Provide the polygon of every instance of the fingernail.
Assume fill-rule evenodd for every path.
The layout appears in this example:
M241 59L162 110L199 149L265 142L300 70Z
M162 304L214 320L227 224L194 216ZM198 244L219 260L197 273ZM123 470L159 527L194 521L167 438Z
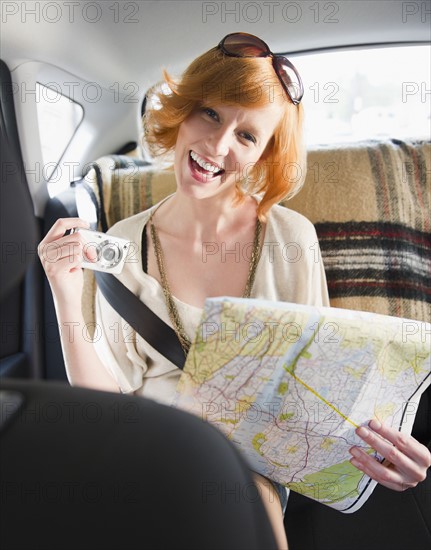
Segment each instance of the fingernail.
M369 434L370 433L368 429L362 426L362 427L358 428L356 433L361 437L367 437Z
M361 453L357 448L353 447L353 448L348 451L352 454L352 455L356 457L360 457L361 455Z
M369 426L374 430L379 430L382 426L381 422L380 422L376 419L374 419L370 421Z

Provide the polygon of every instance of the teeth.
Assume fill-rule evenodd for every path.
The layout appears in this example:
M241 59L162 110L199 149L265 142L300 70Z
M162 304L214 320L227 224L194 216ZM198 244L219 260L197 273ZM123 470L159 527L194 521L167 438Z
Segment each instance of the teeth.
M214 173L219 171L221 169L217 166L212 164L205 161L198 155L193 151L191 151L190 154L191 158L201 167L207 171Z

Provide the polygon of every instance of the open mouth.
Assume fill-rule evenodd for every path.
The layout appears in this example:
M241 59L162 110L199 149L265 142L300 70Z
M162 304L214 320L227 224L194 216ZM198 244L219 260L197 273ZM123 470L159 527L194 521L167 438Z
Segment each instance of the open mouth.
M199 174L204 175L206 179L214 178L220 176L226 171L217 165L207 161L191 150L189 153L189 161L192 169Z

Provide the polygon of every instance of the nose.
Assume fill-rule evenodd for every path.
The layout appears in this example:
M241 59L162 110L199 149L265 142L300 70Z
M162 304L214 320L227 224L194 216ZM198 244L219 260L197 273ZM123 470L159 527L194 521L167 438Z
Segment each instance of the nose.
M232 130L227 127L222 127L215 129L211 130L207 137L206 142L208 153L212 156L217 157L221 156L224 157L228 156L230 150L232 145Z

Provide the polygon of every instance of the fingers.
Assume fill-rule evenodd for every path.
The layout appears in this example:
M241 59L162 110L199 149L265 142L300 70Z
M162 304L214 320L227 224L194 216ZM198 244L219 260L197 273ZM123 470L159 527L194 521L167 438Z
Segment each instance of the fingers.
M50 283L55 284L66 281L63 275L76 272L81 266L83 259L83 244L82 236L79 232L65 235L67 231L77 227L84 228L88 228L90 224L79 218L63 218L57 220L44 238L40 243L38 247L38 254L42 264Z
M393 444L396 448L415 462L426 468L431 467L431 454L427 448L409 435L381 423L376 420L372 420L369 424L369 426L373 431ZM392 462L391 457L385 457Z
M64 236L67 230L70 230L74 228L79 227L86 229L89 229L89 223L79 218L60 218L53 225L39 245L39 247L58 239Z
M38 254L44 266L48 264L72 255L71 251L67 249L73 246L80 246L81 239L76 234L65 236L66 231L77 227L88 228L89 224L79 218L62 218L57 220L48 232L44 239L39 243L38 250Z
M354 446L350 451L353 457L349 462L371 478L384 486L397 491L402 491L410 487L406 485L402 476L396 471L388 465L385 465L381 463L372 456L368 455L364 450Z
M71 235L47 244L41 249L39 255L44 269L48 277L54 277L58 274L69 272L76 268L81 266L83 259L83 244L80 235Z
M83 251L83 255L84 255L86 260L90 262L94 262L97 261L98 257L98 246L96 242L86 242L88 243L84 243Z
M350 451L353 457L350 462L373 479L389 488L399 491L415 486L426 478L426 472L431 463L431 456L427 448L412 437L393 428L383 425L379 421L372 420L367 427L360 427L356 432L369 446L386 459L382 464L368 453L358 447L353 447Z

